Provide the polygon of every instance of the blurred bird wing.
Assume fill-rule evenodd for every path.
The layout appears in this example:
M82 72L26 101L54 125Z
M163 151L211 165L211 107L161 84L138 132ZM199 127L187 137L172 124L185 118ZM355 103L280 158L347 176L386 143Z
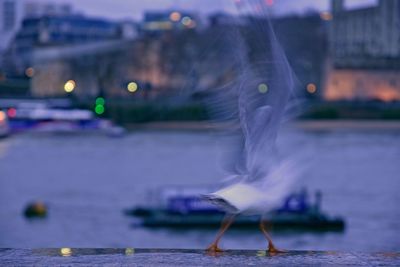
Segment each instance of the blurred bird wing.
M221 35L220 39L227 39L220 51L224 54L231 53L233 69L238 74L234 80L219 88L213 98L208 100L211 112L215 119L228 120L234 125L231 130L227 131L230 140L233 144L228 142L222 152L222 167L230 177L237 177L236 182L242 180L258 180L267 177L272 165L276 164L277 156L275 145L276 137L280 124L286 113L286 105L290 98L294 84L294 76L284 53L277 40L265 10L259 10L253 1L243 1L253 16L248 18L248 25L244 28L229 31L225 36Z

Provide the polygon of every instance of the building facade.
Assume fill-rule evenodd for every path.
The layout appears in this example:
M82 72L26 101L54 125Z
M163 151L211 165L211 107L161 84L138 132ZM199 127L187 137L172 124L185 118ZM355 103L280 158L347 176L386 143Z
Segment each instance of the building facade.
M0 43L0 53L6 49L16 30L18 26L20 19L19 7L17 1L13 0L0 0L0 36L1 34Z
M147 99L186 94L206 93L236 81L241 72L238 54L242 54L247 64L256 66L262 58L268 58L265 47L256 41L265 36L257 26L267 22L260 18L232 20L220 19L214 16L210 17L211 25L200 30L170 30L161 34L144 34L133 40L122 38L113 41L66 46L42 47L36 51L35 75L32 80L32 92L35 96L48 97L66 94L63 87L68 80L73 80L77 83L73 94L78 98L88 98L100 95L126 99L138 99L142 97ZM297 85L303 88L311 88L310 98L316 96L315 92L320 86L321 66L326 56L326 44L325 25L318 15L304 18L298 16L278 19L273 22L278 36L285 45L284 49L297 75L304 83ZM240 46L236 46L239 40L243 41ZM243 35L238 35L239 28ZM152 18L144 21L154 21ZM300 27L304 31L297 31ZM133 86L129 90L129 83Z
M16 73L24 73L26 69L32 65L33 55L34 50L41 47L47 47L80 44L108 40L115 38L118 34L119 29L117 24L103 19L91 18L79 15L67 15L63 16L55 15L47 15L49 16L29 17L23 20L20 29L16 34L9 48L9 54L14 64L13 68Z
M377 5L351 10L346 10L344 0L332 0L331 3L333 19L331 23L330 34L330 55L324 96L325 100L352 100L356 99L365 100L375 99L385 101L400 101L400 0L379 0Z
M1 22L0 26L2 31L5 32L11 31L15 29L17 22L17 5L15 1L11 0L2 0L0 3L0 14L1 14L0 18Z
M172 10L170 11L151 11L145 12L143 21L142 21L140 29L142 33L159 34L164 32L173 30L194 29L199 26L200 20L199 16L195 14L183 11Z
M21 28L22 22L25 18L31 18L45 16L56 16L54 15L63 16L75 14L74 13L72 6L68 4L58 3L46 3L34 1L22 0L0 0L0 34L2 38L0 38L0 53L8 48L9 45L17 31Z
M45 3L34 1L26 1L24 4L24 11L23 9L24 14L24 18L40 17L45 16L60 16L73 15L74 13L72 6L68 4L62 3Z

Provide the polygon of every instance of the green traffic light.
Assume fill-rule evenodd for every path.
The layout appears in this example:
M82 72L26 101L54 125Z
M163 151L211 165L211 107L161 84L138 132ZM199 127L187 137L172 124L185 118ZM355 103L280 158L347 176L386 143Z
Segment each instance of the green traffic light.
M99 105L104 106L105 104L105 99L103 97L99 97L97 98L96 99L96 103L95 101L97 107L98 104Z
M96 114L100 115L104 113L105 111L105 109L103 105L96 105L95 110Z

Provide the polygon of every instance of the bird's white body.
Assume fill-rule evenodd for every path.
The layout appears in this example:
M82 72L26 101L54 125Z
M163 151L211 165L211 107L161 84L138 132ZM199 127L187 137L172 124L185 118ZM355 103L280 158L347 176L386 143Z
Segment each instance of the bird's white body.
M217 205L224 209L230 213L238 213L250 215L257 214L261 214L266 212L270 210L269 200L267 195L262 191L251 185L243 183L237 183L210 194L208 195L208 199Z
M234 214L255 215L262 215L280 206L287 195L291 190L297 179L303 171L305 164L300 165L298 160L286 160L280 164L265 178L255 182L248 182L242 181L234 183L215 192L210 194L204 195L204 198L216 205L228 213Z

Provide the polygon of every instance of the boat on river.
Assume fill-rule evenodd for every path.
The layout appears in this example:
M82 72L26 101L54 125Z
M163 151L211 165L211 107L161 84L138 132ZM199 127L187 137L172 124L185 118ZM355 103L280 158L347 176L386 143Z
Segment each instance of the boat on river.
M7 115L5 111L0 110L0 138L7 137L9 134L9 125Z
M201 194L211 190L199 190L191 188L172 188L170 187L159 190L152 195L158 196L158 204L137 206L124 211L126 215L135 217L137 224L144 227L161 228L178 228L182 229L199 228L217 228L226 214L224 212L201 197ZM319 191L315 193L315 199L312 204L309 200L308 192L304 189L299 192L295 192L287 196L281 207L269 213L266 217L270 226L273 230L294 230L317 231L343 231L345 228L345 222L343 218L335 216L330 216L321 210L321 205L322 195ZM260 216L245 216L239 215L232 226L234 228L253 228L258 226L260 220ZM153 199L149 201L155 203Z
M9 108L7 112L8 113L10 129L13 132L22 132L24 131L46 133L79 133L98 132L105 133L112 136L120 136L124 134L125 130L121 127L114 125L111 121L96 117L91 110L77 109L72 109L50 108L44 105L36 105L32 106L22 105L16 108Z

